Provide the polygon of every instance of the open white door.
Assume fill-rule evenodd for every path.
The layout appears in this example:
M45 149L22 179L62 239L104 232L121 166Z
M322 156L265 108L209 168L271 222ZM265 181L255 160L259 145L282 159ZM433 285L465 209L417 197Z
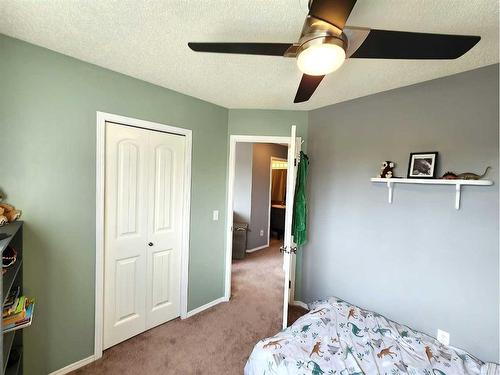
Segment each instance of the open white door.
M287 327L288 313L288 306L290 298L290 275L292 271L292 266L296 263L292 260L296 249L292 236L292 228L293 210L296 180L298 155L300 152L300 141L296 137L296 126L292 126L290 144L288 151L288 166L286 196L285 228L284 235L284 243L281 249L284 256L284 261L283 265L284 271L284 288L283 311L283 329Z

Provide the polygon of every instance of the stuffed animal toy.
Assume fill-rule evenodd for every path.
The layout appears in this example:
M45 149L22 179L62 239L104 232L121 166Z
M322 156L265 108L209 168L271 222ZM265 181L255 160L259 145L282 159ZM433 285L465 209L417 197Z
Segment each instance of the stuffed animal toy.
M8 221L7 217L4 215L5 211L1 206L0 209L0 226L2 226L9 222Z
M15 207L11 205L6 203L2 203L3 198L0 194L0 226L1 226L19 219L22 213L20 210L15 209Z
M384 161L381 166L381 171L378 177L381 178L392 178L393 176L393 170L395 167L395 163L391 161Z

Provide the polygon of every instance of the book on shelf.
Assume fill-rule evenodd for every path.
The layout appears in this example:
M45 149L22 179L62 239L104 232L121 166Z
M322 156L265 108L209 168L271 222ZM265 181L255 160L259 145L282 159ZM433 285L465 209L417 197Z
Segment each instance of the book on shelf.
M10 306L4 307L3 312L2 327L3 325L3 333L8 332L31 325L33 314L34 304L34 300L25 296L17 296L14 300Z
M3 308L4 306L4 309L12 307L12 306L16 301L20 294L20 288L18 285L18 287L10 291L9 294L6 299Z
M21 296L21 297L15 299L14 303L12 304L10 308L8 308L4 307L3 314L2 318L3 318L5 323L6 318L7 319L11 319L19 314L20 314L24 313L26 301L26 297L25 296Z

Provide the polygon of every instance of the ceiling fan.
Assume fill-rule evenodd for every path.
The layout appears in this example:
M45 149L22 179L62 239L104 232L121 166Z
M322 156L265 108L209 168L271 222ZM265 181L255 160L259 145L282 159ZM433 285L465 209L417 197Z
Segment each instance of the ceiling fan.
M298 103L308 101L326 74L331 73L339 68L347 58L398 59L454 59L463 55L479 42L480 36L449 35L382 30L345 26L346 21L357 0L309 0L309 12L306 18L299 41L294 43L187 43L191 49L198 52L205 52L280 56L297 58L297 64L303 75L295 97L294 103Z

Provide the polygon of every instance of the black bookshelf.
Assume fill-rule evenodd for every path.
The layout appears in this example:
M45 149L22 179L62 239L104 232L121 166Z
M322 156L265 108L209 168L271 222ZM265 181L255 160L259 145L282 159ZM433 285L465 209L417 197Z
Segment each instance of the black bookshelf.
M22 267L23 256L23 221L17 221L0 227L0 234L4 233L10 236L0 241L0 251L3 253L9 247L13 247L17 252L17 260L13 265L7 268L7 272L2 277L1 285L2 295L2 309L9 292L15 288L19 287L22 294L23 266ZM21 329L2 334L1 349L3 354L1 358L2 362L1 367L3 374L16 375L23 373L22 356L23 336Z

